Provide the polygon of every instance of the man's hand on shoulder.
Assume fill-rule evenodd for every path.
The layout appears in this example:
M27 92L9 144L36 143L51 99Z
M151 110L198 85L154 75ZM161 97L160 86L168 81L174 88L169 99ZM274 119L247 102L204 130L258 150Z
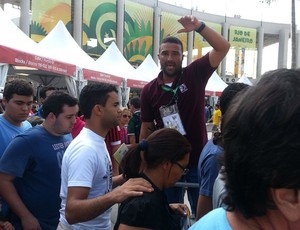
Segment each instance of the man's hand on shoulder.
M143 195L144 192L152 192L153 190L152 186L149 182L142 178L133 178L135 179L130 179L121 186L118 187L111 192L112 193L113 193L115 200L116 203L120 203L127 199L128 198L134 196L139 196Z

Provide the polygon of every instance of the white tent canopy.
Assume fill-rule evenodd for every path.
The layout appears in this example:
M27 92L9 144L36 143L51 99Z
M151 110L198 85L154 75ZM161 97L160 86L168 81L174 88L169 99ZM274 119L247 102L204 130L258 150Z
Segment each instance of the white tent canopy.
M129 75L130 70L128 64L132 69L133 67L125 60L125 61L121 59L119 54L117 52L121 53L113 42L104 53L95 61L96 65L93 67L89 69L84 68L83 71L84 79L94 81L98 81L102 82L116 85L120 86L123 85L124 79L125 77ZM121 56L124 58L122 55ZM127 63L124 62L126 61Z
M154 61L151 55L149 54L148 54L144 61L141 64L136 70L139 76L139 78L146 82L149 82L155 78L156 78L160 71L159 67L157 65Z
M100 69L99 64L92 58L78 45L65 26L62 21L59 21L55 27L51 31L38 45L48 56L55 58L59 60L73 64L77 66L77 76L76 80L78 80L78 92L87 82L87 80L95 81L113 84L120 86L122 83L123 78L112 75L105 69ZM74 85L69 78L69 86Z
M23 52L25 52L33 54L39 54L37 47L37 44L31 39L22 31L6 16L4 11L0 8L0 43L1 47L5 46L5 47L9 48Z
M101 57L96 60L97 66L97 70L115 76L121 77L126 79L127 86L133 88L143 88L145 84L146 84L150 81L156 77L159 72L159 68L155 63L150 55L148 55L142 64L136 69L129 63L120 51L114 42L112 42L105 52L101 56Z
M74 76L76 72L76 66L74 65L58 61L49 57L45 56L43 52L39 50L38 45L30 38L17 27L5 14L1 8L0 11L0 63L11 64L15 66L25 66L27 71L38 71L42 70L49 75L52 73L68 76ZM0 79L1 84L4 84L6 80L6 74L2 67Z
M216 70L209 79L207 84L205 88L206 91L217 92L221 92L228 86L219 76L216 72Z
M89 56L76 42L69 32L61 20L56 25L45 38L38 43L38 46L45 55L56 59L57 60L73 64L79 67L83 67L88 68L94 67L95 63L94 59Z
M43 53L47 56L61 61L69 63L78 67L77 69L76 78L72 78L66 79L66 84L69 92L70 92L77 97L79 96L79 92L87 82L83 80L81 69L84 68L90 69L95 67L96 64L93 58L92 58L78 45L65 26L61 20L56 25L45 38L38 43L38 46ZM75 80L77 80L77 87L75 81Z
M237 82L246 84L252 86L253 84L248 78L246 75L243 75Z
M137 74L133 66L127 61L114 42L112 42L105 52L96 60L97 66L97 70L116 76L121 77L127 79L135 79L137 78Z

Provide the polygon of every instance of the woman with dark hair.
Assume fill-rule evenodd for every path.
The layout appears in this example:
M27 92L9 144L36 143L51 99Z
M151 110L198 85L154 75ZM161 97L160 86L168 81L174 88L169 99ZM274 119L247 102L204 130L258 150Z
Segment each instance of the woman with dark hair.
M123 202L119 208L117 222L114 229L121 229L126 230L142 228L145 229L180 229L179 220L178 216L185 216L187 211L187 206L183 204L168 204L164 193L164 189L173 186L183 175L187 173L187 167L189 160L189 154L191 150L190 144L185 137L181 135L178 131L174 129L165 128L156 131L149 136L146 140L142 140L140 144L133 145L123 159L121 165L123 169L123 174L126 179L141 177L147 180L153 185L154 191L150 193L144 193L143 196L128 199ZM143 168L142 172L139 171Z
M231 105L223 121L224 163L225 169L223 173L227 193L224 198L225 208L219 208L212 211L203 217L189 229L194 230L202 229L243 230L267 229L274 230L300 230L300 118L300 70L278 69L265 74L255 86L251 87L241 96L237 102Z

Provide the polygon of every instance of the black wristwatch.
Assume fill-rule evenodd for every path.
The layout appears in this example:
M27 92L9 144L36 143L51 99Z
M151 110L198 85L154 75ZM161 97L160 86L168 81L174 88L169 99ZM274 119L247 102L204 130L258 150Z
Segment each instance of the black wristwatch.
M207 25L203 22L201 22L201 24L199 28L195 30L196 32L201 33L206 26Z

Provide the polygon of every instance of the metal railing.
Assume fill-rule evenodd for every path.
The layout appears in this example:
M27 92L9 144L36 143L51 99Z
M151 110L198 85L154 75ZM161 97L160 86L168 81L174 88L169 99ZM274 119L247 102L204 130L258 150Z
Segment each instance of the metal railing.
M184 182L177 182L175 185L175 187L191 188L199 188L199 184L198 183Z

